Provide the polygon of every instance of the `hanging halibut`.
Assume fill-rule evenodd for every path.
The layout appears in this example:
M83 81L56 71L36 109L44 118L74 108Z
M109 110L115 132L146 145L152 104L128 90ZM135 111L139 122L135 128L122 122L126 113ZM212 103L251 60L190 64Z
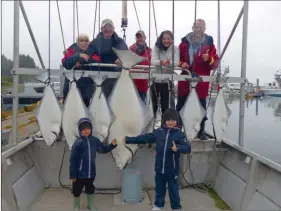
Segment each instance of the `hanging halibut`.
M112 121L113 117L104 94L101 88L101 84L102 84L105 78L99 77L95 77L91 79L93 79L96 85L96 89L93 96L91 103L89 107L89 111L91 116L91 120L93 125L93 134L100 139L101 142L104 142L106 138L107 140L110 125Z
M120 76L116 82L115 86L109 98L108 102L111 110L115 118L110 127L109 132L109 141L112 141L113 139L117 139L118 143L117 147L112 151L112 153L116 163L116 166L121 170L130 162L134 154L137 150L139 146L131 144L124 145L123 140L126 136L136 136L140 135L147 124L145 114L146 107L144 103L138 94L136 88L132 79L131 78L127 69L129 69L134 65L140 62L145 60L147 58L140 57L132 52L131 51L117 50L113 48L113 49L119 58L122 62L123 69Z
M192 82L190 83L191 85L190 92L185 103L183 107L179 112L182 119L184 129L185 133L189 140L193 140L196 136L200 129L200 124L207 112L206 111L202 106L199 100L197 93L195 89L197 82Z
M78 122L81 118L88 117L88 113L85 105L82 99L80 92L77 88L77 84L76 84L75 80L72 79L70 83L70 88L66 98L62 119L62 127L64 134L66 140L69 146L70 151L71 149L73 144L76 139L80 137L79 135L78 126ZM65 75L68 79L69 77L68 76L73 73L71 73ZM77 81L82 75L81 76L76 78Z
M212 114L212 121L214 133L215 138L217 143L219 143L222 141L225 130L228 123L228 120L231 114L231 112L224 99L223 92L224 90L220 88L215 102Z
M50 147L57 139L59 136L61 129L62 117L62 113L60 105L56 96L50 83L48 83L45 88L44 92L43 97L40 102L39 106L36 110L36 117L40 130L42 136L46 143L46 145ZM45 72L36 77L36 78L41 81L46 81L46 72Z

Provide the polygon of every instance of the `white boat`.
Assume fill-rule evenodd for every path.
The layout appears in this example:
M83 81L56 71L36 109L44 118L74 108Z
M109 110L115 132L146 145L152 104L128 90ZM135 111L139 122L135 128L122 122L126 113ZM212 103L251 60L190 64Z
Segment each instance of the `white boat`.
M281 97L281 70L278 70L274 75L274 81L270 83L267 83L265 86L261 87L264 94L264 95L269 96L277 97Z

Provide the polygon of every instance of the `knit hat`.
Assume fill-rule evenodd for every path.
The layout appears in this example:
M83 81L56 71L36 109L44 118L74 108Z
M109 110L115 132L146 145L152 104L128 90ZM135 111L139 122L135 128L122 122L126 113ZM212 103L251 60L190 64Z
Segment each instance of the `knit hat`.
M174 121L179 122L179 115L178 113L175 109L169 108L164 112L163 119L164 125L166 121L169 120L176 120Z

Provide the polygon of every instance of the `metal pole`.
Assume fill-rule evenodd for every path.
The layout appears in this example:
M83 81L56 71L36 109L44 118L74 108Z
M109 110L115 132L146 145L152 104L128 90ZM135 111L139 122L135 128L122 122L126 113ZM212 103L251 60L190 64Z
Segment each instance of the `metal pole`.
M233 36L240 21L244 11L243 6L236 21L231 32L225 45L220 56L220 64L222 60L222 59L229 44ZM215 74L216 70L211 74L213 76Z
M127 27L128 25L127 10L127 2L128 1L124 0L122 2L122 16L121 25L122 29L123 27Z
M23 5L22 1L19 1L21 10L22 13L24 18L29 32L33 43L37 54L41 65L44 70L45 68L45 66L40 53L33 33L28 19Z
M218 11L217 17L218 15L218 21L217 19L218 23L218 30L217 32L218 36L217 34L218 38L217 45L218 56L220 56L220 51L221 47L219 46L221 46L220 27L221 26L220 21L220 0L218 0L218 6L217 4L218 8L218 9L217 13ZM219 64L218 70L219 76L221 73L221 61Z
M248 8L249 4L247 0L244 0L244 8L243 27L242 46L242 50L241 73L241 77L245 78L246 76L246 72L247 46L248 26ZM244 104L245 100L245 83L241 83L240 88L240 103L239 122L239 145L242 146L244 145L244 116L245 108Z
M18 123L18 89L19 79L19 75L14 74L13 77L13 106L12 121L13 119L12 128L12 136L11 143L8 144L15 145L17 144L18 131L17 129ZM19 23L20 25L19 18L19 1L14 1L14 41L13 64L13 68L19 68Z

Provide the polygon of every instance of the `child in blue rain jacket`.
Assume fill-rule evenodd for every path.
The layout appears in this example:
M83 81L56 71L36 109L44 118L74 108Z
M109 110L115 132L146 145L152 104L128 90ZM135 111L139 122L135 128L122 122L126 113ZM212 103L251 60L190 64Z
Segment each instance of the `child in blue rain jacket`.
M184 133L178 128L176 126L179 121L179 115L177 111L170 108L165 111L163 120L163 125L152 133L144 134L140 135L136 137L126 137L124 141L127 144L135 144L156 143L156 148L155 171L156 172L155 179L155 197L154 208L151 210L160 210L164 208L166 191L166 183L168 183L168 188L171 205L172 210L180 210L181 208L179 192L179 163L180 153L186 154L191 152L191 148Z
M80 138L75 141L72 147L70 158L70 178L72 181L72 192L74 196L74 210L80 210L80 195L82 192L84 185L87 196L88 204L88 210L98 210L94 205L93 196L95 189L93 183L95 179L96 173L96 167L95 162L96 156L96 152L105 154L109 152L116 147L117 144L115 139L110 145L103 145L100 140L92 135L92 125L91 121L87 118L83 118L78 121L78 126Z

